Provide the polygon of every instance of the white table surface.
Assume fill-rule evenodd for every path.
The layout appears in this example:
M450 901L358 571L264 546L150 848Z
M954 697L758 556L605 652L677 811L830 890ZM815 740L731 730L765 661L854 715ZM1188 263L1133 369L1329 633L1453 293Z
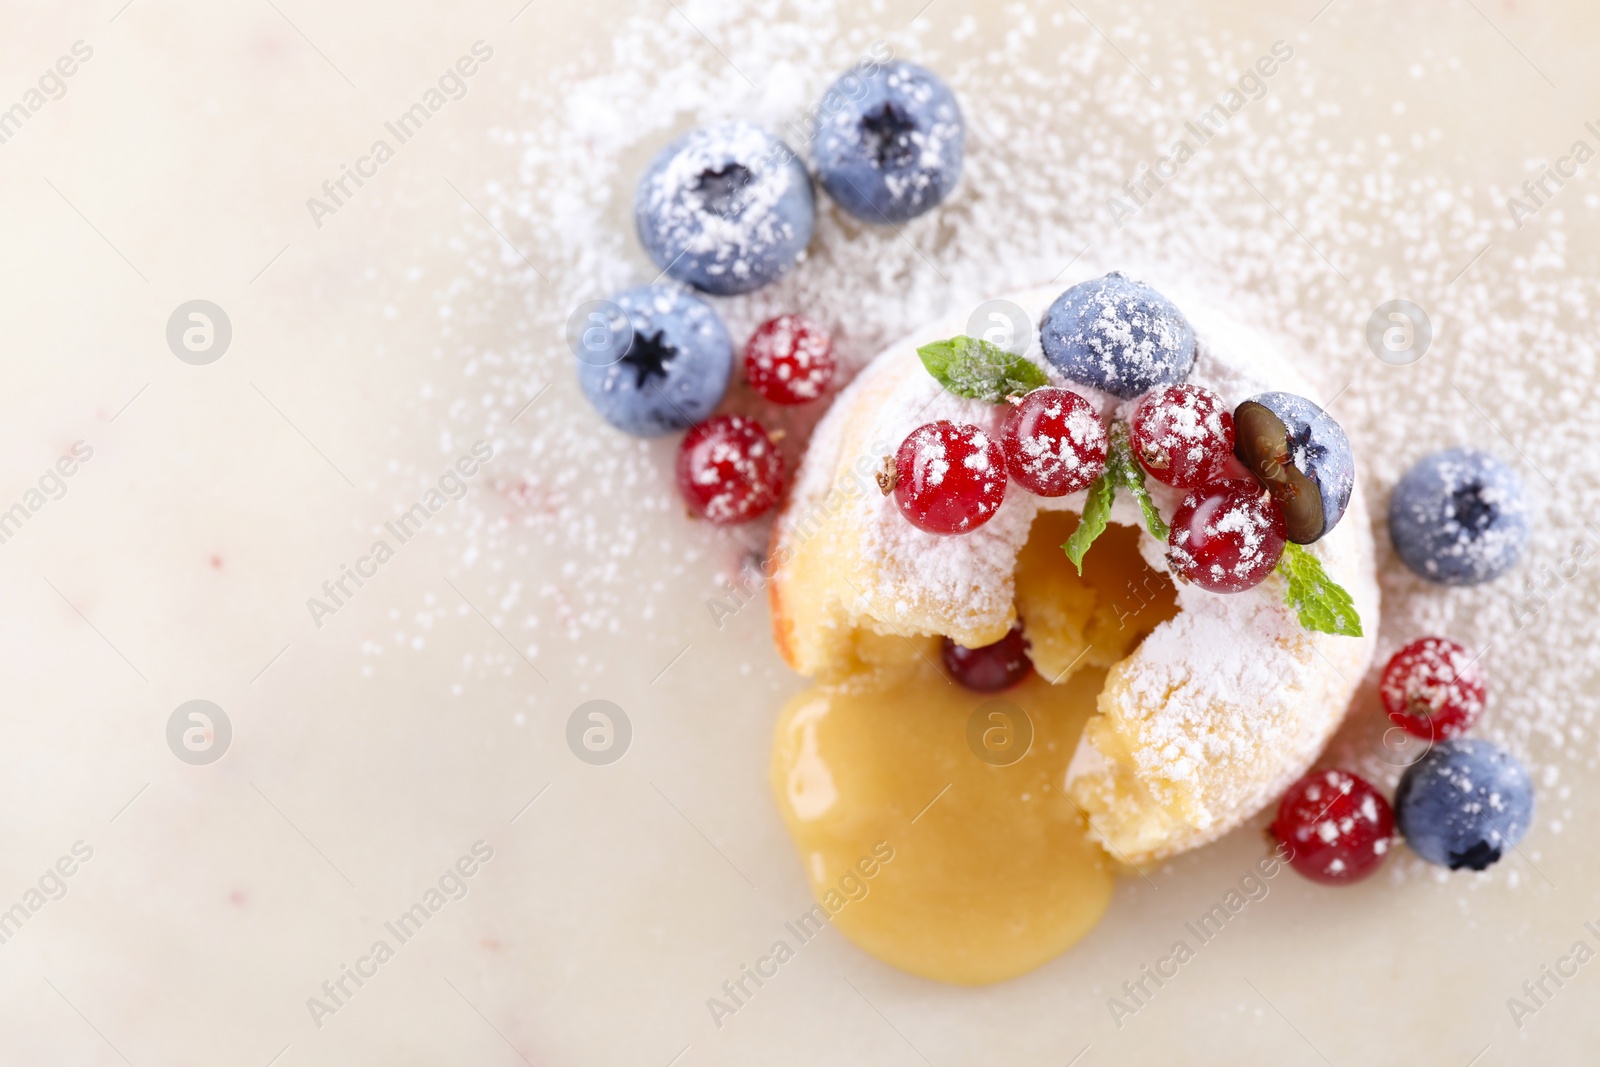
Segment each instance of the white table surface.
M1122 884L1104 922L1079 948L1026 978L985 990L944 987L893 972L830 931L719 1030L704 1003L808 903L801 872L766 792L767 753L775 710L799 684L773 653L759 603L716 631L703 604L730 549L663 506L671 444L601 448L578 478L620 479L602 502L546 479L530 446L594 432L555 332L568 307L553 294L487 300L473 264L516 262L479 214L519 180L514 149L491 134L562 114L561 64L586 47L602 56L622 11L673 21L672 4L371 3L105 1L4 4L0 104L14 101L80 39L94 54L0 151L0 280L7 330L0 356L0 507L9 506L79 439L94 455L1 549L0 910L82 840L94 853L0 948L0 1061L9 1064L344 1064L1083 1063L1573 1063L1593 1058L1600 963L1586 967L1518 1030L1504 1002L1600 920L1593 732L1532 755L1561 774L1522 850L1489 875L1436 880L1406 857L1366 884L1336 893L1287 875L1120 1030L1104 1001L1228 889L1263 849L1252 829ZM1180 59L1190 37L1292 38L1316 70L1334 130L1393 129L1403 158L1371 169L1401 179L1442 175L1464 188L1507 187L1600 116L1600 18L1591 4L1459 0L1422 13L1364 0L1334 5L1196 4L1172 14L1085 2L1082 14L1107 31L1136 16L1145 30L1124 44L1153 70ZM465 451L496 353L520 354L530 371L484 426L501 454L320 629L304 604ZM478 38L495 49L468 89L319 229L304 201ZM494 857L319 1028L306 1005L479 839ZM1538 448L1552 426L1579 419L1556 374L1541 378L1544 403L1505 410L1497 428L1591 501L1596 473ZM597 697L631 710L634 747L609 768L582 765L563 742L570 710ZM225 709L234 738L219 762L191 767L167 749L165 725L178 704L200 697ZM199 297L222 306L234 333L224 357L204 367L175 359L163 335L174 307ZM1595 180L1586 172L1556 214L1529 227L1564 228L1570 274L1596 277ZM1593 611L1567 607L1563 700L1592 702ZM958 55L949 33L971 9L991 28L1017 15L935 0L915 40ZM1360 409L1438 405L1443 376L1420 375L1366 391ZM1443 92L1402 72L1454 54L1482 73ZM570 529L628 530L603 581ZM1518 233L1473 268L1503 282L1515 316ZM896 39L916 10L910 2L848 13ZM1513 707L1525 647L1513 634L1492 663ZM580 263L542 261L556 294L581 291ZM1584 570L1563 595L1569 605L1595 604L1596 575ZM1095 32L1074 13L1038 32L1078 41ZM1357 353L1360 323L1310 323ZM1403 457L1373 458L1380 501ZM534 416L506 429L511 414L549 382ZM628 489L616 471L643 468L659 481ZM1465 414L1456 437L1499 444ZM527 249L528 226L502 218L506 240ZM1565 548L1542 529L1534 553L1552 559ZM1439 133L1407 149L1406 130Z

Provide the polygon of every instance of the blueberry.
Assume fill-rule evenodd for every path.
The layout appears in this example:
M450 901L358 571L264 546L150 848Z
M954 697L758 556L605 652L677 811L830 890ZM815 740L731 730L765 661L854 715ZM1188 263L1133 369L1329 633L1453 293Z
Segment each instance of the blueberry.
M1465 867L1479 872L1499 860L1504 850L1520 841L1531 824L1534 803L1531 780L1520 762L1508 752L1485 740L1458 738L1440 743L1407 769L1396 791L1395 820L1409 847L1424 860L1454 869Z
M1388 520L1392 543L1403 562L1421 577L1447 585L1474 585L1499 577L1518 563L1530 535L1527 503L1519 476L1509 466L1487 452L1458 448L1431 454L1414 465L1397 484L1390 499Z
M1343 516L1354 488L1354 458L1346 435L1338 423L1314 402L1292 393L1272 392L1254 396L1235 409L1236 456L1262 480L1284 513L1289 540L1301 544L1310 544L1330 532Z
M1075 285L1063 293L1049 308L1040 327L1044 355L1065 377L1130 400L1159 385L1182 383L1192 371L1195 355L1195 333L1186 318L1171 302L1150 287L1117 271L1103 277Z
M592 405L613 426L635 436L655 436L686 428L708 417L727 389L733 362L733 346L727 330L716 312L700 299L665 284L631 288L611 298L628 320L612 324L601 343L587 348L577 367L580 385Z
M819 179L825 190L849 213L869 223L901 223L929 211L949 195L960 178L964 145L964 120L954 95L942 78L919 66L900 60L866 73L853 70L834 83L815 111L821 118L814 154Z
M753 291L780 278L801 258L814 230L815 204L810 176L787 144L752 124L732 122L693 130L671 143L653 161L637 186L634 204L636 228L647 254L667 275L707 292L725 296Z

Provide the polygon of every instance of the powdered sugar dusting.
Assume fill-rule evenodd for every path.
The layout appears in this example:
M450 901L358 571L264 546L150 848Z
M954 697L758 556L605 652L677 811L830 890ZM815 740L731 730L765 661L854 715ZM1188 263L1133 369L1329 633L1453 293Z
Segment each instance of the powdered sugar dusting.
M1157 368L1160 356L1178 349L1184 337L1176 322L1169 317L1150 313L1123 294L1102 288L1091 296L1091 314L1085 327L1073 333L1068 340L1084 344L1097 356L1108 377L1116 373L1118 363L1130 363L1149 372Z
M669 477L674 441L640 442L606 431L578 397L560 329L575 304L655 277L635 241L626 209L646 160L689 126L739 117L782 134L879 37L951 82L967 116L963 181L941 208L896 230L863 228L821 198L809 258L774 287L716 303L737 343L775 314L801 310L831 330L845 379L894 338L985 298L1056 277L1078 256L1071 278L1118 267L1152 282L1184 310L1210 303L1281 338L1353 440L1363 483L1375 504L1422 453L1472 441L1515 463L1539 501L1533 539L1522 567L1490 586L1447 591L1425 583L1394 562L1375 506L1385 611L1380 658L1422 633L1449 634L1477 652L1498 684L1477 733L1506 744L1530 765L1551 825L1571 824L1570 778L1598 764L1594 732L1595 535L1582 525L1600 511L1595 477L1568 470L1591 431L1570 412L1600 410L1600 355L1591 338L1596 279L1568 244L1595 209L1574 192L1518 233L1504 218L1504 194L1522 175L1448 174L1433 166L1450 136L1425 128L1409 143L1382 127L1330 135L1340 110L1331 71L1297 60L1121 229L1109 225L1104 203L1171 134L1175 100L1213 100L1269 43L1202 34L1173 44L1192 25L1119 11L1120 28L1156 50L1171 44L1189 58L1157 72L1158 94L1101 38L1063 9L1007 4L1003 30L990 35L968 24L957 41L935 34L936 19L858 26L870 13L824 0L793 5L757 0L738 19L710 4L684 4L689 17L759 83L754 90L689 25L652 5L612 29L605 52L576 58L561 74L564 108L533 101L497 138L507 176L473 195L519 253L463 208L460 277L437 284L440 375L417 400L418 424L436 427L441 453L485 435L499 455L493 492L473 495L453 534L498 626L537 663L559 657L572 678L598 678L606 666L586 657L590 640L666 616L699 626L698 592L714 593L765 545L765 529L672 528L681 509ZM1377 365L1361 336L1374 305L1401 294L1421 300L1449 333L1423 361L1401 369ZM1347 729L1328 755L1388 787L1399 776L1369 675ZM931 595L994 597L981 562L968 575L941 570L938 539L921 534ZM1468 61L1427 46L1414 56L1440 92L1473 93ZM792 462L816 412L798 409L762 421L797 431L783 445ZM975 418L930 381L924 418ZM1248 394L1230 367L1205 367L1206 383L1232 398ZM1005 507L974 537L982 560L989 536L1029 517ZM1199 630L1200 647L1227 657L1226 633ZM416 283L395 281L385 302L417 301ZM1317 28L1285 34L1299 52L1312 48ZM1048 56L1039 52L1043 25L1053 26ZM753 402L736 388L729 409ZM1150 487L1170 514L1172 494ZM511 422L545 385L550 392ZM630 501L619 521L608 504Z

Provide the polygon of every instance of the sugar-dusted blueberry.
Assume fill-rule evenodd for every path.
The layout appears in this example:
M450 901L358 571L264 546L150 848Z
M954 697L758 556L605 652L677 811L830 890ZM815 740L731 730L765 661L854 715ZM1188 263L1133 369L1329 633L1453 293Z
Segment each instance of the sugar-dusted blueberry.
M1376 871L1387 856L1394 833L1394 816L1389 802L1367 781L1342 769L1312 772L1290 787L1282 799L1271 832L1287 849L1289 862L1301 875L1324 884L1341 885L1361 880Z
M832 85L815 112L821 117L813 155L820 181L827 193L848 212L870 224L901 223L929 211L949 195L960 178L964 146L964 121L956 98L945 82L932 72L909 62L893 61L870 72L850 71Z
M1213 592L1236 593L1255 587L1270 575L1282 556L1285 542L1284 519L1274 500L1253 479L1226 479L1189 492L1175 513L1170 526L1167 559L1174 576Z
M1382 672L1379 693L1389 719L1412 735L1430 741L1451 738L1467 731L1483 710L1487 697L1487 683L1478 658L1462 645L1448 638L1422 637L1394 653Z
M1532 783L1522 764L1507 751L1485 740L1457 738L1439 743L1406 770L1397 788L1395 804L1397 824L1411 850L1428 862L1454 869L1485 870L1522 839L1531 824L1534 805Z
M945 667L961 686L977 692L995 692L1010 688L1025 679L1033 670L1021 624L1019 619L999 642L976 648L964 647L945 637L942 642L942 659Z
M1198 385L1182 384L1155 389L1140 400L1130 418L1130 442L1141 467L1159 482L1179 488L1197 488L1220 477L1233 454L1235 438L1234 417L1218 394Z
M1454 586L1479 584L1501 576L1518 563L1531 534L1528 507L1522 482L1514 470L1490 453L1464 448L1456 448L1428 455L1413 466L1397 484L1389 501L1388 522L1392 542L1399 557L1410 569L1425 579Z
M880 483L894 496L899 509L913 525L927 532L943 535L967 533L989 521L1003 502L1007 481L1005 456L999 443L978 427L941 420L918 427L902 442L893 460L893 475Z
M1048 386L1031 390L1010 413L1002 434L1002 444L1010 477L1029 492L1046 497L1057 497L1086 488L1105 471L1108 451L1108 436L1099 414L1086 398L1070 390Z
M803 254L814 230L815 202L809 175L787 144L751 123L732 122L694 129L671 143L655 158L638 184L634 203L635 223L642 244L656 265L672 277L710 293L728 295L748 292L773 282L789 270Z
M611 300L626 315L629 328L608 330L576 365L582 391L603 418L622 431L638 436L654 436L684 429L709 415L726 392L732 368L734 346L717 312L697 298L669 285L650 285L628 289Z
M1268 392L1249 398L1234 411L1236 455L1267 487L1283 511L1289 541L1308 545L1331 531L1344 515L1354 488L1354 455L1342 427L1320 407L1304 397L1284 392Z
M1193 368L1196 344L1194 331L1182 312L1156 290L1117 271L1103 277L1080 283L1063 292L1046 312L1041 327L1042 348L1050 363L1068 379L1109 392L1123 399L1131 399L1156 387L1185 381Z

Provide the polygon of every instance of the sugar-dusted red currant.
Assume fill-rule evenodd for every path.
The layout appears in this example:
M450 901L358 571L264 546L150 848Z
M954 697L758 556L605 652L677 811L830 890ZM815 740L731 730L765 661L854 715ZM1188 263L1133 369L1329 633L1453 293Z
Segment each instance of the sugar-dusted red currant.
M785 314L766 322L755 331L748 344L744 356L746 376L752 388L767 400L784 405L801 404L818 398L831 382L836 368L831 339L818 325L799 315Z
M901 444L895 457L892 490L897 504L910 523L932 534L964 534L984 524L995 514L1004 498L1007 478L1004 453L999 443L978 427L941 420L916 428Z
M1156 389L1140 400L1130 417L1130 436L1134 454L1146 472L1159 481L1175 487L1190 489L1206 485L1220 477L1234 452L1235 432L1233 416L1217 393L1197 385L1182 384Z
M959 684L968 689L980 692L996 692L1016 685L1029 675L1033 668L1027 653L1027 646L1019 619L1001 640L986 646L970 648L958 644L948 638L943 638L942 657L945 667Z
M1283 514L1271 496L1255 480L1235 479L1219 481L1188 493L1172 519L1168 543L1168 560L1174 575L1213 592L1228 593L1244 591L1261 583L1275 568L1283 552L1286 536Z
M778 500L783 487L784 467L783 457L758 421L738 415L719 415L689 429L680 447L676 467L677 482L685 499L695 511L715 524L734 524L752 520L769 510Z
M1447 739L1465 733L1485 707L1487 691L1485 675L1468 649L1451 639L1424 636L1399 650L1385 665L1380 685L1380 696L1390 719L1411 734L1430 741Z
M1029 492L1046 497L1059 497L1085 488L1105 471L1108 446L1107 433L1094 406L1079 394L1067 389L1047 386L1030 391L1010 413L1001 438L1010 477Z
M1312 772L1298 781L1284 794L1271 832L1287 849L1289 862L1301 875L1324 884L1339 885L1356 882L1375 872L1389 852L1395 825L1391 805L1370 783L1341 769Z

